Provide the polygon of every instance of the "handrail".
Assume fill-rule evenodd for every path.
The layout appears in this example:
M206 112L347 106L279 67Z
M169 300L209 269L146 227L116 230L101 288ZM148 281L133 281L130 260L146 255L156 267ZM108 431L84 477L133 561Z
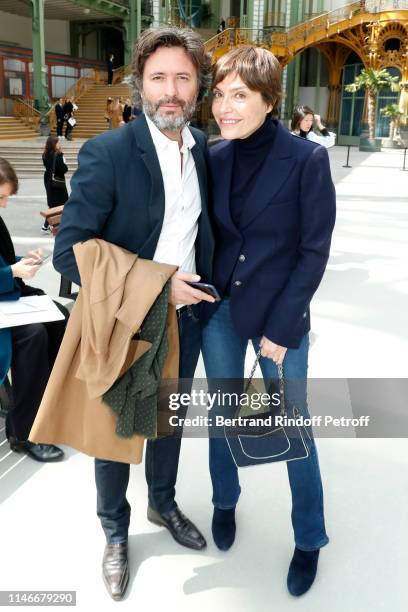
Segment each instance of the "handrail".
M73 97L76 101L84 95L94 84L106 79L106 72L98 70L91 68L93 69L89 69L89 74L80 78L76 82L72 87L68 89L63 97L68 98Z
M305 39L311 34L322 29L327 29L331 26L342 21L349 20L356 15L367 12L360 2L354 2L332 11L323 13L319 15L294 26L293 26L286 31L286 43L288 46L301 38Z
M34 106L34 99L27 99L19 98L13 100L13 115L20 118L25 123L33 127L38 131L42 115ZM78 79L74 85L68 89L63 97L68 98L73 97L76 101L81 97L96 83L100 82L104 76L104 73L95 69L90 69L89 74ZM55 106L53 103L45 115L48 118L51 131L55 130L56 126Z
M227 49L235 45L252 44L268 47L275 46L287 49L300 40L305 40L313 33L323 30L328 31L330 27L343 21L350 20L357 15L369 13L377 16L382 11L403 9L407 8L407 0L394 0L390 2L383 0L366 0L366 3L354 2L329 12L325 12L285 30L281 28L273 29L274 26L257 29L245 28L229 28L209 39L206 43L206 50L210 53L220 50Z
M125 78L130 76L131 72L131 66L129 65L124 65L114 70L114 73L112 83L113 85L122 83L122 82Z
M13 101L13 115L17 117L23 121L27 125L35 128L38 132L41 117L41 113L32 105L27 101L21 98L14 98Z
M209 53L213 53L217 49L229 48L233 44L235 35L235 28L226 28L226 29L210 38L205 44L206 51Z

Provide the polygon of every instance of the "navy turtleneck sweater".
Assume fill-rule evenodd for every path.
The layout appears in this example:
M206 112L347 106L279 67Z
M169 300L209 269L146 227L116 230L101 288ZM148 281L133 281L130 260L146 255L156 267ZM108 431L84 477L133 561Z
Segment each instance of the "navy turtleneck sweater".
M240 230L240 223L243 210L247 206L251 206L250 195L257 176L273 144L277 129L277 121L267 117L262 125L253 133L245 139L238 139L233 141L234 149L234 156L231 180L231 186L229 206L232 219L236 227ZM230 294L231 279L224 288L220 287L226 297ZM234 262L234 266L229 271L229 280L232 277L233 272L236 262Z
M242 211L246 205L250 206L252 204L247 201L251 191L255 178L258 174L272 146L276 133L276 122L267 117L264 122L256 131L246 138L234 140L234 161L231 181L230 208L231 215L234 223L239 230Z

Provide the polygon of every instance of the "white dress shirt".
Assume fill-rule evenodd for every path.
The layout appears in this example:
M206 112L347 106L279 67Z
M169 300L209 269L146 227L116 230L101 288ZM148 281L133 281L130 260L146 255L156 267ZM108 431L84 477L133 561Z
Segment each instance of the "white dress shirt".
M196 144L194 139L188 127L184 127L181 133L183 143L180 150L178 142L168 138L158 129L150 119L146 116L147 123L153 140L160 164L163 179L165 196L165 211L163 223L153 260L157 262L178 265L180 271L192 273L196 273L195 256L195 244L198 228L198 218L201 212L201 199L197 173L193 156L191 150Z

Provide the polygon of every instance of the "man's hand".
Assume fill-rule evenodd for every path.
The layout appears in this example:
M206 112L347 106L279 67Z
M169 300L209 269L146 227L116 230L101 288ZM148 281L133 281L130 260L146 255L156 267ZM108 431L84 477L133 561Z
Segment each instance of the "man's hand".
M13 277L24 279L31 279L38 271L40 267L34 259L30 258L25 258L10 266L12 271Z
M188 285L186 281L193 282L197 282L200 280L200 276L194 274L182 272L176 272L171 279L171 285L169 302L174 305L182 304L187 305L196 304L203 300L212 303L216 300L213 297L199 290Z
M41 248L34 250L28 252L26 256L27 259L31 259L36 262L34 263L41 264L42 262L42 258L43 254Z
M281 365L283 362L287 349L287 348L281 346L274 343L270 340L263 335L259 345L261 349L261 355L274 361L276 365Z

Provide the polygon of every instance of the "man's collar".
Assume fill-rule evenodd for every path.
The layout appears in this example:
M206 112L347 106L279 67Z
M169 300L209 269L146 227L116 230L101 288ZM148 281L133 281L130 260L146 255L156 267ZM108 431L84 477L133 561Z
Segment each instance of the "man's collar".
M175 142L163 134L157 127L149 117L145 114L146 121L154 144L157 150L163 151L163 150L167 149L171 142ZM182 153L186 151L186 149L192 149L196 143L192 134L188 127L184 126L181 132L182 140L182 145L181 149L180 149Z

